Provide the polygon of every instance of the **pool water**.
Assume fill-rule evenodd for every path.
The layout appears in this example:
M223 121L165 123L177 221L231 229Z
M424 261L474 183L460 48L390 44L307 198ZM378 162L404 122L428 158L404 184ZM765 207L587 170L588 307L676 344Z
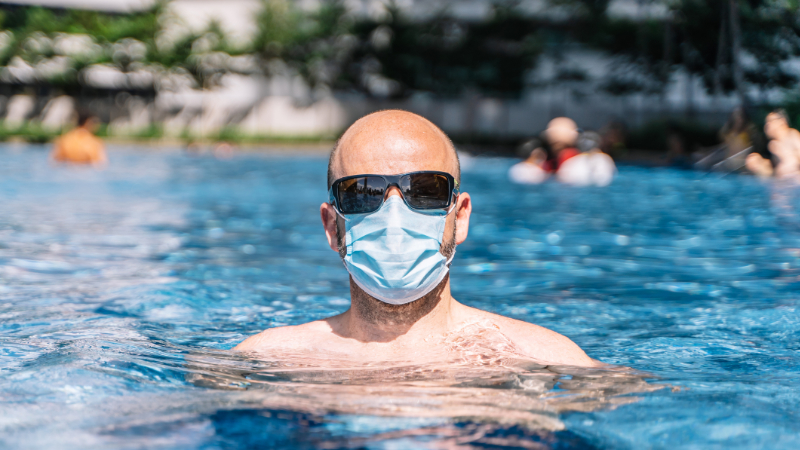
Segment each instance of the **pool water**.
M606 188L572 188L552 183L539 186L510 186L506 180L510 159L465 159L462 184L475 204L467 241L458 248L452 272L453 295L466 304L548 327L570 337L593 357L621 368L594 372L506 361L497 368L465 368L461 374L430 367L376 368L340 372L244 358L226 351L248 336L270 327L302 323L339 313L349 307L347 275L337 255L328 248L319 220L319 204L326 199L324 155L298 152L242 153L225 161L168 150L117 147L110 150L111 165L103 171L49 165L46 146L0 145L0 448L178 448L182 449L297 448L766 448L800 448L800 228L798 188L745 177L623 167L614 183Z

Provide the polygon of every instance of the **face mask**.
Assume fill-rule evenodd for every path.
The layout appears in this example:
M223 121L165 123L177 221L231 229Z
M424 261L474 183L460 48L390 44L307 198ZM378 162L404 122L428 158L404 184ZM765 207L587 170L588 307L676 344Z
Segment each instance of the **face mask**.
M435 288L448 272L452 256L447 260L439 251L444 233L447 214L424 214L411 210L399 196L390 196L378 211L369 214L345 216L347 253L344 259L345 266L357 285L371 296L384 302L397 305L409 303L420 298Z

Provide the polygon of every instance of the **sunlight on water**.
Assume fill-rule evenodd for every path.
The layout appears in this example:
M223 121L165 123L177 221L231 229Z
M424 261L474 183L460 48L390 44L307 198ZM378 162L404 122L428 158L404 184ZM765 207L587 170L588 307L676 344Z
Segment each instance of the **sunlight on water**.
M247 153L227 161L190 157L178 152L112 148L110 168L102 172L49 166L44 147L2 146L0 157L0 448L246 448L272 446L307 448L448 448L456 446L546 448L750 448L768 443L772 449L800 446L800 328L797 293L800 282L800 239L796 187L768 185L752 178L626 168L608 189L570 188L554 184L530 187L509 186L505 178L511 159L465 160L463 188L472 195L475 209L467 242L458 249L452 276L455 297L466 304L542 325L567 335L607 367L593 369L547 366L519 357L504 339L479 326L449 340L446 354L423 361L337 365L316 354L240 355L226 351L246 337L269 327L298 324L339 313L349 306L347 275L337 255L328 248L319 220L319 204L326 199L324 156L261 156Z

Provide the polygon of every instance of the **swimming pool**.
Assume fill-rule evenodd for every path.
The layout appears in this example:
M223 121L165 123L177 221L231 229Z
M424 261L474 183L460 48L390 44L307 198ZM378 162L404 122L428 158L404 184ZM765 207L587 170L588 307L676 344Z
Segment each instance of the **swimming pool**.
M0 145L0 448L145 448L218 449L291 446L298 448L409 448L469 445L479 448L800 448L800 301L800 223L796 188L766 184L753 178L622 167L618 178L609 188L572 188L554 184L527 187L507 185L508 159L465 160L462 187L473 195L474 209L468 241L458 249L452 273L453 295L464 303L546 326L570 337L596 359L650 373L642 379L576 373L545 375L542 368L524 367L491 375L445 374L458 382L431 388L420 383L444 375L426 367L412 372L377 369L368 383L351 372L342 376L307 372L299 378L270 376L270 365L231 356L225 350L263 328L304 322L344 311L348 305L348 279L337 255L328 248L319 220L318 205L325 200L325 157L312 154L240 154L228 161L139 148L111 148L111 166L103 172L49 166L46 147ZM380 379L407 387L381 393Z

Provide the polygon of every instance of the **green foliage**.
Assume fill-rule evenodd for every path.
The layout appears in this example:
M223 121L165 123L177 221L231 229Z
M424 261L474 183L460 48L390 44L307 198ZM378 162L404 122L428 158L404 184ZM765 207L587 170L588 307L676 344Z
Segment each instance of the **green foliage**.
M262 10L257 19L258 32L253 42L252 49L260 58L264 72L270 75L275 69L274 62L281 61L306 79L312 85L324 84L331 85L336 83L341 67L349 59L352 40L351 29L352 21L341 1L336 0L323 2L318 10L312 13L300 12L292 2L285 0L264 0Z
M0 142L8 140L12 138L24 140L24 141L34 143L42 143L49 142L59 136L59 130L56 130L45 128L38 124L26 123L18 127L8 127L0 121Z
M138 41L147 48L138 59L147 63L156 54L155 37L160 28L158 20L163 8L157 3L153 8L147 11L123 15L84 10L55 10L38 7L3 7L0 16L0 28L11 36L10 42L0 54L0 66L6 65L16 56L33 65L58 57L60 70L50 71L46 78L38 81L70 93L80 90L79 72L89 65L101 63L113 63L126 72L133 61L130 56L115 49L114 44L133 40ZM84 39L85 52L64 57L56 54L55 42L65 35L83 35Z
M787 112L790 120L790 124L793 128L800 129L800 90L794 90L794 91L786 95L785 100L778 106ZM764 116L765 118L768 111L764 111Z
M601 16L606 13L610 0L551 0L550 3L553 6L557 6L566 7L571 10L572 16L581 16L591 18Z
M631 130L628 134L626 141L626 147L633 149L659 151L665 151L667 147L667 139L670 132L678 133L681 137L686 148L691 153L697 146L706 147L717 145L719 141L718 132L720 126L713 126L698 122L685 120L657 120Z
M273 70L272 62L279 60L314 85L323 84L345 90L352 90L373 94L368 80L379 77L392 86L390 95L402 97L419 90L445 96L458 95L468 89L503 96L518 96L524 88L526 71L534 67L537 56L541 53L542 44L531 21L513 7L497 5L491 18L484 22L466 22L442 13L426 20L411 20L403 16L397 8L390 8L386 17L380 20L350 17L341 1L325 1L315 13L302 13L290 2L283 0L265 0L263 9L258 18L258 33L252 49L260 56L266 74Z
M264 0L262 9L257 19L258 32L253 44L255 49L260 52L267 58L281 58L286 51L294 45L302 41L304 32L307 32L308 24L303 27L300 26L304 16L294 8L292 3L286 0Z
M163 127L159 124L154 124L144 128L135 130L128 132L112 132L107 124L100 124L94 134L100 138L110 137L130 139L141 139L146 140L163 138L164 134Z
M708 91L713 92L719 86L724 93L734 91L731 42L729 0L652 0L644 4L661 4L669 10L667 17L617 18L610 17L605 10L608 2L588 0L550 0L551 4L571 8L572 13L562 26L569 39L623 58L622 66L605 85L610 92L622 94L639 90L660 90L668 80L671 72L680 66L701 77ZM755 57L758 64L745 72L745 82L764 88L793 86L797 81L797 76L786 71L781 63L800 54L800 17L797 0L778 1L772 0L738 0L742 50Z
M731 47L730 6L729 0L677 0L672 3L672 13L675 18L676 32L670 45L681 49L680 64L701 77L709 91L713 91L717 76L725 93L734 90ZM771 0L738 0L742 49L756 59L758 66L745 71L745 82L764 88L792 86L797 80L796 76L785 71L782 63L788 59L800 55L800 23L797 7L792 7L791 2L779 2Z
M201 54L212 52L222 52L233 55L242 53L242 49L234 49L230 47L218 25L213 22L205 32L183 36L169 48L159 48L156 44L156 38L163 29L159 19L165 9L163 3L159 2L149 10L126 14L114 14L83 10L55 10L38 7L0 7L0 28L12 36L10 43L0 54L0 66L6 65L15 57L20 57L31 65L56 56L53 44L58 37L67 34L88 36L100 50L92 53L88 59L70 54L68 71L45 80L48 84L73 92L79 88L79 71L92 64L112 64L124 71L132 70L132 63L157 64L167 68L183 68L195 77L201 86L206 85L211 78L219 72L219 68L209 71L208 64L204 65ZM133 55L128 51L132 45L144 46L144 51ZM197 43L201 38L213 44L208 48L197 49Z
M302 143L320 143L331 142L335 140L337 136L331 135L277 135L255 134L242 131L238 126L228 126L219 131L217 134L212 136L198 137L199 140L203 140L208 139L214 142L228 142L244 144L265 143L291 143L295 144ZM183 138L188 141L194 140L190 134L186 134Z
M617 64L599 87L613 94L662 91L675 70L682 67L701 77L710 92L719 87L726 93L734 89L729 40L720 42L720 36L728 36L728 0L643 0L645 5L662 4L669 14L649 17L614 17L607 11L611 0L547 0L565 14L558 17L525 13L514 0L493 0L492 13L486 20L465 20L444 10L426 18L406 18L392 2L385 17L379 19L350 15L343 0L325 0L312 12L304 11L292 0L262 0L262 8L256 19L258 33L247 48L232 48L218 24L212 23L207 30L182 37L166 49L155 45L161 29L162 2L149 10L128 14L112 14L82 10L54 10L38 7L0 6L0 27L8 34L0 51L0 66L8 64L15 55L32 64L57 56L51 42L63 33L86 35L102 49L87 56L71 56L68 69L43 81L68 91L79 88L79 71L92 64L107 63L127 72L138 62L185 70L204 88L213 85L220 76L233 70L225 61L227 55L252 54L260 63L259 71L268 76L288 72L301 75L313 86L326 86L348 91L404 97L420 91L439 96L458 96L471 92L503 97L518 97L526 87L526 78L544 52L556 56L577 43L618 57ZM745 82L765 88L794 86L798 78L784 69L782 62L800 54L800 0L739 0L743 49L757 60L757 68L745 72ZM147 50L134 58L117 51L131 40L140 42ZM554 78L555 83L589 80L586 74L564 71Z
M481 22L469 22L451 17L444 13L426 20L412 20L403 16L397 9L390 9L387 19L379 21L362 20L354 25L354 33L360 43L348 68L350 83L356 85L356 80L370 70L398 83L397 95L404 96L414 91L426 91L436 95L453 96L472 90L498 96L515 97L521 94L525 86L525 74L535 66L537 58L542 51L543 44L536 25L512 6L495 5L491 19ZM364 91L365 85L355 86Z
M199 36L196 34L191 34L182 37L174 43L170 49L163 51L156 52L150 57L153 61L167 67L179 67L185 65L192 52L192 45Z
M113 42L125 38L133 38L144 41L152 39L158 27L157 19L159 12L159 7L146 12L121 15L113 15L94 11L80 10L74 10L56 11L39 7L19 8L6 13L2 26L24 36L36 32L41 32L50 35L57 33L87 34L105 42Z
M15 39L15 43L18 53L22 53L21 47L29 36L40 33L52 37L58 33L83 34L91 36L100 43L113 43L125 38L133 38L152 46L157 32L160 28L158 19L163 7L158 3L154 8L148 11L122 15L83 10L69 10L57 11L40 7L18 7L5 9L0 16L0 28L13 32Z

